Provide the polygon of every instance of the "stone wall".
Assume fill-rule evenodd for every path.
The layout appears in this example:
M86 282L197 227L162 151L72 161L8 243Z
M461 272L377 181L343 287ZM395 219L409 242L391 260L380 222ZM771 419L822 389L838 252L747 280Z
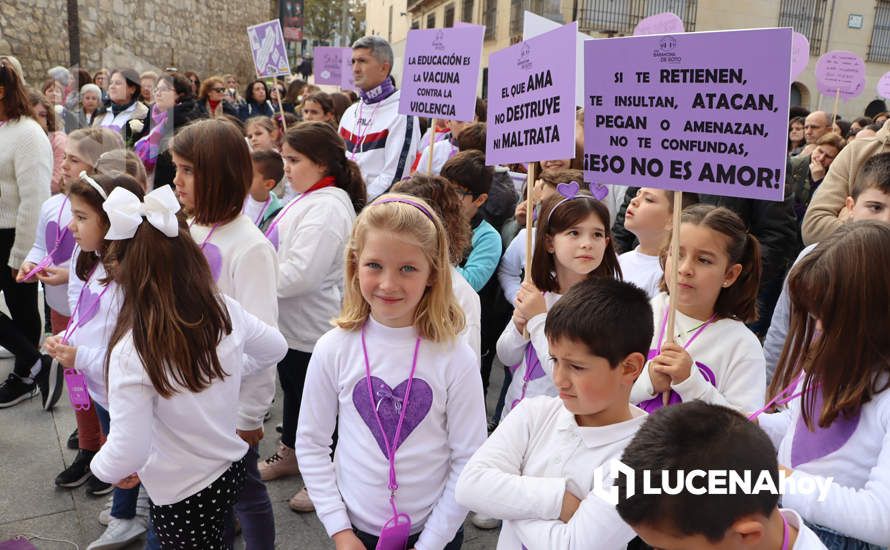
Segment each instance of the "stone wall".
M165 67L176 66L180 71L193 70L202 77L231 72L238 74L242 83L253 77L254 73L245 27L277 17L277 0L225 0L212 2L205 0L78 0L80 35L81 65L92 74L102 67L130 66L139 71L148 70L162 71ZM19 57L29 83L38 86L46 77L46 70L56 65L69 66L67 0L1 0L0 5L0 54L10 54Z

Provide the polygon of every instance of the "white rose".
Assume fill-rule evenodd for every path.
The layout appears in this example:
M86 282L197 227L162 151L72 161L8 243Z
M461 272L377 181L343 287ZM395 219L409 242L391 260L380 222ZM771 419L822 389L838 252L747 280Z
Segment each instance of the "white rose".
M132 132L137 133L141 132L144 128L144 124L141 120L137 119L129 120L129 126Z

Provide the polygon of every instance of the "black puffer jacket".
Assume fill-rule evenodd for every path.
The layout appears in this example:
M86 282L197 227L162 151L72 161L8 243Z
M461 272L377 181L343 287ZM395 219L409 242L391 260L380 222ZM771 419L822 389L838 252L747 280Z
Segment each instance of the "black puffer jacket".
M511 178L508 171L496 167L494 173L488 199L480 209L483 218L499 232L505 222L513 216L519 198Z

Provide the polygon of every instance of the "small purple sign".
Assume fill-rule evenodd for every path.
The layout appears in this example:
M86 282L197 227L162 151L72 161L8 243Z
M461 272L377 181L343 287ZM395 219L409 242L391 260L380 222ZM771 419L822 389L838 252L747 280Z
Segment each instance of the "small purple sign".
M671 12L663 12L642 19L636 26L632 35L637 36L659 34L675 34L685 32L683 21L678 16Z
M351 63L351 49L339 47L315 47L313 51L314 58L313 63L313 71L315 83L340 86L343 81L343 71L345 66L343 59L343 55L348 55Z
M879 96L886 99L890 99L890 72L886 72L880 79L877 85L876 89Z
M791 47L791 28L658 35L587 41L585 48L584 174L586 182L639 186L652 186L673 190L771 200L783 200L786 159Z
M810 55L809 50L810 47L808 39L800 33L793 31L792 36L791 79L794 80L805 70L808 64Z
M279 19L266 22L248 27L247 32L253 58L258 78L267 78L290 75L290 67Z
M352 70L352 48L347 47L343 48L344 52L342 59L341 79L340 86L342 90L355 90L354 77Z
M408 33L405 59L399 108L401 114L449 120L472 121L475 115L475 105L484 30L481 26L455 28L412 30Z
M815 71L817 87L822 94L829 96L834 96L838 94L845 100L853 99L862 93L865 87L865 65L863 59L853 52L841 50L833 50L822 55L817 62Z
M491 165L554 159L569 159L575 156L575 139L574 135L577 21L491 54L489 61L488 106L486 148L486 161Z

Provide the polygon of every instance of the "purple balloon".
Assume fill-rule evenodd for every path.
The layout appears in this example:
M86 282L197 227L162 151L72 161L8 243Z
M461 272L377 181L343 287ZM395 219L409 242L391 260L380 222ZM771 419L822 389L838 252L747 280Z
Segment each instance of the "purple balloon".
M807 67L809 60L809 40L803 35L795 31L792 35L791 66L791 80L795 80Z
M865 87L865 64L861 57L853 52L841 50L833 50L820 57L816 65L816 72L817 87L823 95L834 96L837 92L845 100L853 99L862 93Z
M673 34L685 32L683 21L676 15L670 12L663 12L642 19L636 26L633 33L634 36L661 34Z
M877 85L877 92L879 96L890 99L890 72L886 72L880 79Z

